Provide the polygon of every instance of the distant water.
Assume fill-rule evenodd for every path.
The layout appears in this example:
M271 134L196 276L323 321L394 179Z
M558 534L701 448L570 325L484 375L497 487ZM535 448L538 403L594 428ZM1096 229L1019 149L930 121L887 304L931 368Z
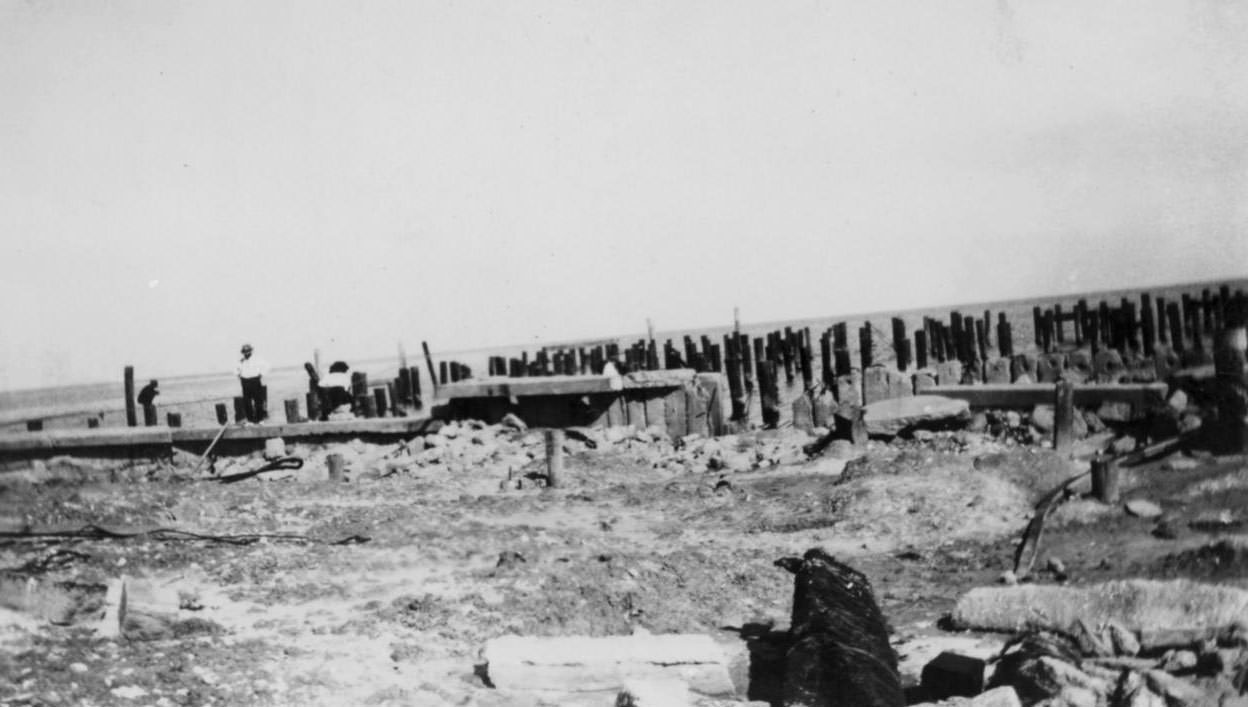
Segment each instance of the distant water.
M884 361L891 355L891 317L902 317L910 333L921 327L925 316L947 321L951 310L980 318L985 310L992 311L994 332L990 340L995 343L996 314L1003 311L1011 323L1015 350L1021 352L1033 346L1032 306L1048 308L1058 304L1068 311L1083 297L1094 303L1104 300L1115 306L1125 297L1137 303L1142 292L1176 302L1185 293L1199 298L1202 289L1216 290L1225 283L1231 290L1248 289L1248 278L1035 298L910 310L743 324L742 332L754 336L787 327L810 327L814 336L838 321L850 325L850 344L857 361L857 328L870 321ZM44 419L44 429L85 428L89 417L100 417L102 427L125 426L123 383L119 381L14 391L0 391L0 431L24 431L26 419ZM237 379L230 372L162 378L157 403L163 424L165 412L181 412L184 426L216 425L214 404L225 403L232 416L232 398L240 393ZM284 419L283 399L299 399L301 408L308 385L307 377L301 365L275 369L266 377L271 418ZM507 346L495 348L440 352L437 360L452 359L471 366L477 376L485 375L489 356L519 357L523 347ZM351 361L353 370L366 372L373 387L395 378L399 367L397 357ZM657 342L671 338L679 349L684 335L709 337L717 344L731 329L731 323L712 327L655 332ZM423 357L409 357L408 365L420 367L422 388L428 405L431 389ZM640 338L640 334L623 335L619 343L626 344ZM146 384L147 379L137 379L136 390ZM565 342L549 342L547 346L556 347Z

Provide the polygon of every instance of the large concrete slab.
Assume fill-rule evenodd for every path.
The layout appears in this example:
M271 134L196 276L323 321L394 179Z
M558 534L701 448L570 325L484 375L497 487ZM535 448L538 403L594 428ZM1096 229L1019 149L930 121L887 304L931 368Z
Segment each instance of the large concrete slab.
M577 395L615 392L621 389L618 385L613 387L613 377L602 375L551 376L518 378L496 377L452 383L439 387L439 397L449 399L487 397L514 397L565 395ZM695 372L690 369L633 372L622 377L622 390L683 387L694 380Z
M1055 385L1047 383L1031 384L939 385L925 389L924 393L965 400L974 408L1029 408L1039 404L1053 404L1055 395ZM1106 401L1127 403L1137 406L1146 406L1163 402L1168 386L1164 383L1145 383L1141 384L1098 384L1076 385L1074 389L1074 404L1082 406L1096 405Z

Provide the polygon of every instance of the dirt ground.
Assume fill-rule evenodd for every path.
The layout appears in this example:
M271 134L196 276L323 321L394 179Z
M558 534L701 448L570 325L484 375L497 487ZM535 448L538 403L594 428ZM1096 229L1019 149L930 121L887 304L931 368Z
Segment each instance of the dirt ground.
M479 664L486 641L502 635L619 635L636 631L705 633L740 647L742 627L784 629L789 619L793 578L773 561L819 546L867 575L890 625L907 684L912 685L945 616L963 591L994 582L1013 565L1014 546L1039 496L1085 467L1041 449L963 432L943 432L806 461L792 456L749 471L704 470L657 462L650 443L628 439L570 454L558 489L514 483L527 469L488 464L390 465L388 474L356 474L348 484L293 477L228 484L175 478L59 481L0 480L0 515L6 530L53 525L158 526L211 535L296 534L316 541L274 537L245 546L195 539L0 540L0 562L10 595L32 580L78 598L56 625L0 600L0 704L97 705L513 705L566 704L566 700L492 688ZM1236 544L1248 506L1248 465L1243 457L1179 454L1126 471L1122 479L1123 499L1148 498L1165 511L1160 520L1136 517L1085 497L1071 498L1053 517L1044 535L1033 582L1084 584L1125 577L1184 577L1248 587L1248 545ZM109 582L121 576L178 590L177 621L110 640L93 632ZM738 671L741 702L774 698L774 657L758 645ZM789 430L735 437L742 448L783 437L794 446L809 439ZM385 450L398 463L418 454L409 446ZM611 694L585 704L613 704ZM330 544L356 535L368 541Z

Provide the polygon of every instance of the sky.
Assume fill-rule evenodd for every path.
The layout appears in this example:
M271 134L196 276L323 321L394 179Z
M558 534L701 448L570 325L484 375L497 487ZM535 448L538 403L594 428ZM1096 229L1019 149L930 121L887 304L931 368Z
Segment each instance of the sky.
M903 2L689 0L488 2L271 0L0 1L0 390L118 379L128 363L143 377L230 370L244 340L275 365L301 363L318 347L329 358L375 358L428 343L436 351L633 333L730 322L734 305L753 322L1248 276L1248 4L1222 1L938 0Z

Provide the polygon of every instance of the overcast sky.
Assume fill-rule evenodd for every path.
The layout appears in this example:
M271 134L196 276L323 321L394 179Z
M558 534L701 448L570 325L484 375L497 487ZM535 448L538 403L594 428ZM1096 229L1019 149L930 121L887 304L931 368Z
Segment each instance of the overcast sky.
M0 1L0 389L117 379L127 363L143 376L225 370L245 340L275 364L299 364L318 346L329 356L376 357L428 340L435 350L640 332L649 316L660 329L728 323L735 303L747 322L1239 276L1248 273L1248 2L805 1L507 2Z

